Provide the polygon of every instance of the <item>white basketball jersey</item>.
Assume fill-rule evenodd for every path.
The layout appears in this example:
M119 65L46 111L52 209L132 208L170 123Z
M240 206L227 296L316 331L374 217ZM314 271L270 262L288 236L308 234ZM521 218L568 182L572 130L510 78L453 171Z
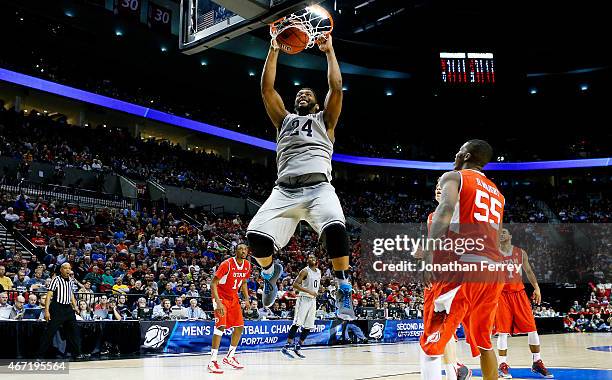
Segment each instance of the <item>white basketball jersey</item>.
M323 173L331 183L331 159L333 152L333 143L328 136L323 117L323 111L303 116L292 114L287 115L283 121L277 137L277 161L278 177L277 182L283 182L284 179L314 173Z
M313 292L318 293L320 285L321 279L321 272L317 267L314 271L310 267L306 267L307 272L307 276L302 282L301 286L306 289ZM314 298L311 294L305 293L300 292L299 296L304 296Z

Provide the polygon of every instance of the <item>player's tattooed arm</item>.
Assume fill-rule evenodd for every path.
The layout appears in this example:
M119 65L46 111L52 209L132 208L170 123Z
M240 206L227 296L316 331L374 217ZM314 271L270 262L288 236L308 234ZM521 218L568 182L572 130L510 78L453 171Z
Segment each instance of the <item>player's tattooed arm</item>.
M522 256L523 268L531 285L533 286L534 290L532 297L537 305L541 304L541 293L537 278L529 262L527 253L522 249Z
M261 91L262 97L266 111L273 124L276 129L279 129L284 119L288 113L281 97L275 89L275 82L277 67L277 63L279 51L275 41L273 40L270 47L263 71L261 81Z
M328 132L333 141L333 132L337 124L342 108L343 93L342 86L343 88L341 71L333 48L331 35L321 38L318 42L320 50L323 51L326 55L328 66L328 73L327 71L329 89L325 101L323 116Z

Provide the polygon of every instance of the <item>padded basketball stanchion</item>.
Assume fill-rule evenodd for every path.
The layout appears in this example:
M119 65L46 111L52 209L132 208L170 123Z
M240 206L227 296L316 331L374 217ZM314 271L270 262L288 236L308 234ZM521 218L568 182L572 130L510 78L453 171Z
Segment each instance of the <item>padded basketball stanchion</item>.
M285 43L294 49L292 50L283 49L286 51L293 54L295 50L300 50L313 47L320 38L328 36L333 30L334 23L330 13L325 8L315 5L306 8L303 10L284 17L270 24L270 35L280 43ZM305 47L300 46L305 43Z

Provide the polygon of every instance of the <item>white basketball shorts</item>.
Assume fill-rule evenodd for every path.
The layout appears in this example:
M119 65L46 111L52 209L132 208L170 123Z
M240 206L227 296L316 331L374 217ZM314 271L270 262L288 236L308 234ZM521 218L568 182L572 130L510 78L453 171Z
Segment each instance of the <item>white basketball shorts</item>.
M315 185L295 189L291 189L275 186L271 194L250 222L247 229L247 234L254 233L269 237L274 241L276 249L281 249L287 244L294 233L299 222L304 220L320 235L324 228L333 223L345 224L345 219L341 205L334 188L329 182L323 182Z
M294 325L308 329L314 329L315 325L316 303L316 299L311 297L303 296L299 296L296 301L294 318L293 323Z

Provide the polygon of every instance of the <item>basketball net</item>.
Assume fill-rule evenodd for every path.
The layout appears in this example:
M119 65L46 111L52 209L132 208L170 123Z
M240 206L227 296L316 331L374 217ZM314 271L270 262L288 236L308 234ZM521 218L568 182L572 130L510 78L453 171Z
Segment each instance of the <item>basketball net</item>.
M333 29L334 23L330 14L325 8L315 5L306 8L303 10L284 17L270 24L270 33L273 39L274 39L285 30L292 27L297 28L305 33L309 38L306 48L310 48L314 46L319 38L328 36Z

